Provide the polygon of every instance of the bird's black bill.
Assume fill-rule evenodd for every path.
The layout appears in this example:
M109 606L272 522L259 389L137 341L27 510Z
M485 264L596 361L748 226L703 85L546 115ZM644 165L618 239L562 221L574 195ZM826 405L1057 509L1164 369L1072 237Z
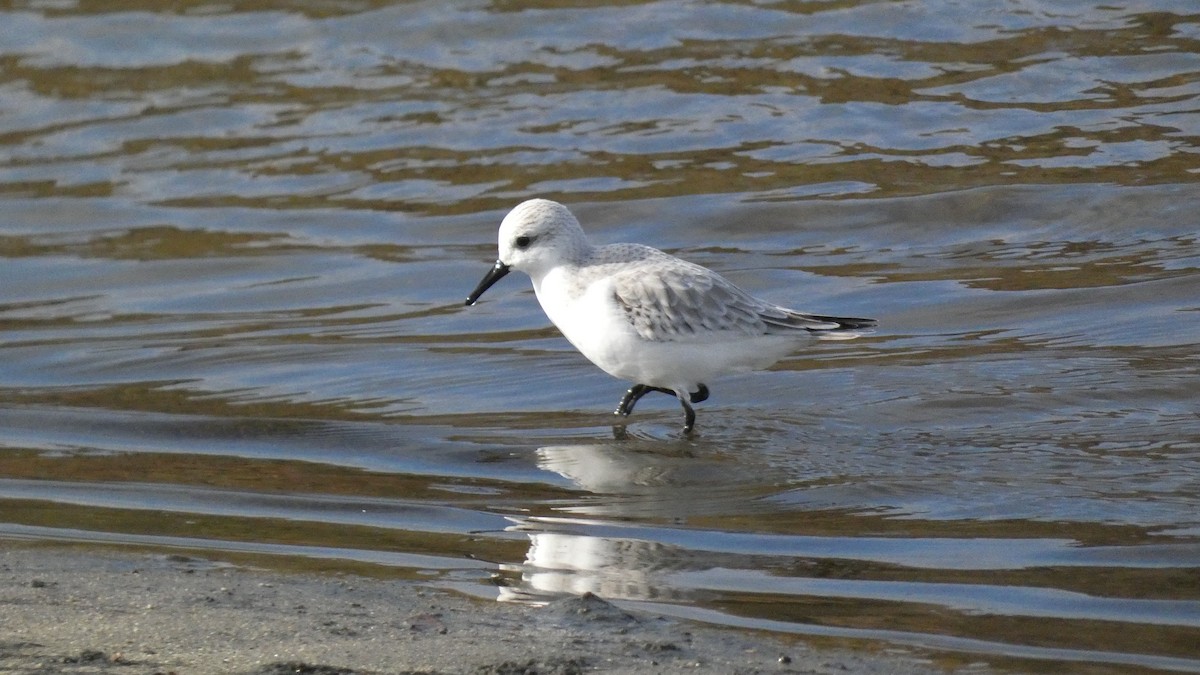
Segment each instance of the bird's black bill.
M509 266L498 260L495 264L466 299L465 304L466 306L474 305L478 298L489 288L495 283L508 274L510 270Z

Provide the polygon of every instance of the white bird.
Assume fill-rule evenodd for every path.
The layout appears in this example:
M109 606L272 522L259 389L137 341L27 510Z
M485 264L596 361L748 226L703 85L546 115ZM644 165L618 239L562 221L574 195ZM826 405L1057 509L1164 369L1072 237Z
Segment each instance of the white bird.
M691 404L705 400L710 392L705 383L720 375L765 368L792 352L802 336L837 333L842 337L856 337L855 331L875 326L874 319L825 316L798 312L753 297L713 271L644 245L624 243L599 246L591 244L574 215L562 203L536 198L517 205L503 220L498 231L498 260L465 301L472 306L484 292L513 269L527 273L545 314L579 352L608 374L635 383L622 397L615 414L628 417L639 398L654 390L676 396L685 411L684 433L692 432L696 416Z

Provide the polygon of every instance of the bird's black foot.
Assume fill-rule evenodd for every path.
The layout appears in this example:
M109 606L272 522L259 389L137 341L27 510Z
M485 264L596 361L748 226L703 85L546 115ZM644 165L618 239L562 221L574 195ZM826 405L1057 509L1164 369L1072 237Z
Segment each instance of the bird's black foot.
M703 384L699 384L699 389L689 395L691 403L699 403L708 399L710 393L708 388Z
M629 436L628 435L626 426L623 424L614 424L612 427L612 432L614 440L622 441L627 440Z

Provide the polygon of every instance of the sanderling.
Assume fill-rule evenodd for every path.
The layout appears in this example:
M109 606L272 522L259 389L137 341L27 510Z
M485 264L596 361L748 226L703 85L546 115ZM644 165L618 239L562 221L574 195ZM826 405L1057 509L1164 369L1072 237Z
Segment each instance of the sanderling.
M799 337L813 334L846 337L877 324L873 319L825 316L798 312L753 297L713 271L646 246L626 243L596 246L589 241L576 218L564 205L544 199L532 199L519 204L503 219L498 232L498 260L465 301L472 306L487 289L513 269L528 273L545 314L577 350L609 375L635 383L622 397L614 414L628 416L640 398L653 390L675 396L685 410L684 433L691 433L696 419L692 403L704 401L710 393L705 383L720 375L765 368L792 352Z

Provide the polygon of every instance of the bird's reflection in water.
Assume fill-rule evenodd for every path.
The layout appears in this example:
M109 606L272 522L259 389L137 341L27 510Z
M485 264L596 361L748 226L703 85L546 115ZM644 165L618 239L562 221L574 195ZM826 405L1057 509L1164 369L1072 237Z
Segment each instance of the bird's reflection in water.
M514 578L512 585L500 588L499 600L540 603L565 594L576 595L589 592L611 599L648 600L677 600L684 594L668 577L683 571L705 569L713 564L709 556L695 548L657 540L657 522L676 530L692 516L715 513L732 499L745 500L744 486L754 484L753 469L725 454L710 452L686 442L632 441L542 447L537 452L539 467L566 477L591 495L561 508L562 517L511 518L510 532L520 532L529 537L530 545L523 564L501 564L501 570Z

